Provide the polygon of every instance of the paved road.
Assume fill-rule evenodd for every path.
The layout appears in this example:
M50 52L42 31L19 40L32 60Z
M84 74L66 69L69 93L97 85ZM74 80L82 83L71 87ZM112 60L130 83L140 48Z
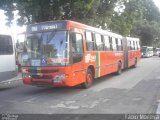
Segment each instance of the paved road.
M28 86L23 85L19 80L19 86L8 89L0 89L0 113L16 113L14 114L21 113L45 113L49 114L58 113L114 113L160 113L160 58L156 57L148 58L142 59L140 63L138 64L137 68L131 68L127 70L123 71L123 72L120 76L114 75L110 75L96 80L91 88L87 89L73 88L43 88Z

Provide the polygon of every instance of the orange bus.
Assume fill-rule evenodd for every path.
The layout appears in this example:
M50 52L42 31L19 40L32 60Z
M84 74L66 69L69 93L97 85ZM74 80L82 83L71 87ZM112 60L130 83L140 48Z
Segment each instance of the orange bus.
M139 39L137 38L124 37L120 35L103 30L72 21L66 20L64 21L60 21L46 22L35 24L30 25L27 27L25 43L24 51L22 59L22 69L23 83L28 85L41 86L49 86L53 87L56 86L73 86L80 85L84 88L87 88L91 86L94 79L108 74L116 72L117 74L121 73L122 69L128 68L132 66L136 67L138 61L140 60L141 54L140 50Z

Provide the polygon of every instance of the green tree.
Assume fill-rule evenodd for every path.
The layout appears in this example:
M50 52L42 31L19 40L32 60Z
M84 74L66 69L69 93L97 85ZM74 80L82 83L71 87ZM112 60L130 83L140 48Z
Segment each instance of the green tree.
M129 35L132 28L136 21L140 20L142 18L143 12L143 1L137 0L133 0L127 1L125 0L120 2L124 3L121 5L125 6L124 10L121 13L116 11L115 12L113 15L112 20L112 22L109 27L110 27L111 30L120 34L127 36Z
M137 22L135 24L132 30L131 31L131 35L133 36L137 36L141 38L142 45L149 45L147 46L151 45L155 47L160 47L160 22L159 24L160 18L160 14L159 10L152 0L144 0L144 5L143 3L144 9L143 14L143 18Z
M20 24L27 24L39 22L54 20L61 20L68 19L73 20L87 24L95 26L105 28L106 30L107 26L111 23L111 18L114 11L115 4L118 0L111 0L113 1L107 0L24 0L26 1L18 0L3 0L2 4L3 4L1 8L5 10L8 17L9 24L12 21L13 17L13 11L18 9L20 17L17 22Z
M142 45L159 45L155 43L160 43L160 22L159 24L160 18L160 13L158 8L154 4L153 0L24 0L26 1L20 0L0 0L0 9L5 10L5 13L8 17L8 23L10 24L14 18L13 11L18 10L20 17L17 22L21 25L26 24L41 22L55 20L64 20L68 19L83 23L100 28L107 29L125 36L129 36L128 35L141 38Z

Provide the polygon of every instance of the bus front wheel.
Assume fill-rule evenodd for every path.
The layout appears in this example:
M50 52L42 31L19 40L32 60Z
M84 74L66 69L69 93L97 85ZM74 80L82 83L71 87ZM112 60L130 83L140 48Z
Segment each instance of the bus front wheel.
M87 71L86 78L85 82L81 85L82 87L82 88L86 89L90 87L91 87L91 86L93 82L93 74L91 69L88 69Z

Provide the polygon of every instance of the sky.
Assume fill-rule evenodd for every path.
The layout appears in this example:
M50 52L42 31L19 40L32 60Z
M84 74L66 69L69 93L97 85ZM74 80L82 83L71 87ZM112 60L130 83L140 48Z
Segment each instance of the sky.
M0 20L0 33L8 33L12 34L15 39L16 42L16 38L18 34L24 32L25 30L25 26L22 27L18 26L17 27L16 20L19 16L18 17L18 13L16 10L14 18L15 17L14 21L13 19L13 24L11 26L11 28L10 28L7 26L6 25L7 20L6 22L6 16L4 15L4 11L2 10L0 10L0 17L1 15ZM159 9L160 11L160 0L152 0L156 3L155 4Z
M160 9L160 0L153 0L159 9Z
M3 34L8 34L12 35L15 41L16 41L17 35L25 31L25 26L22 27L18 26L17 25L16 19L19 17L17 13L19 12L15 12L15 17L14 15L15 18L12 22L14 23L10 26L12 27L8 27L6 24L7 20L6 21L7 17L5 15L3 10L0 10L0 33Z

